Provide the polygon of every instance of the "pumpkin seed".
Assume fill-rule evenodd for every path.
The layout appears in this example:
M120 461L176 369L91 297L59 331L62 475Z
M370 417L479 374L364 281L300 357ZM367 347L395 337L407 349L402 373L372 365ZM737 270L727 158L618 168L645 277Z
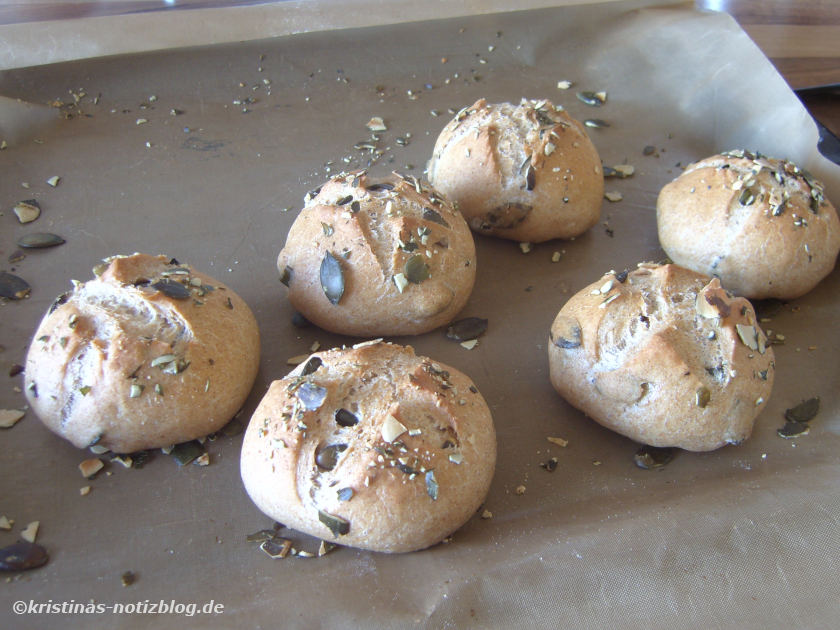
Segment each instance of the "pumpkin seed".
M426 490L431 499L436 501L438 497L439 491L439 487L438 483L435 478L433 470L430 470L425 473L425 478Z
M288 287L291 281L293 272L293 268L286 266L283 270L280 277L280 282Z
M606 121L602 119L587 119L584 121L584 125L591 128L605 128L610 127L610 124Z
M347 409L341 408L336 411L334 416L336 423L343 427L348 427L355 426L359 421L358 417Z
M671 461L675 455L675 449L671 447L656 447L648 445L643 445L634 455L634 460L637 466L644 469L654 469L663 467Z
M47 248L63 244L66 241L61 237L52 233L41 232L37 233L31 233L23 236L17 240L18 246L30 249L43 248Z
M750 188L745 188L741 193L739 200L739 204L742 206L747 206L751 205L755 202L756 198L755 191Z
M292 545L292 541L288 539L278 537L274 537L263 541L259 548L272 558L285 558L291 550Z
M325 295L332 305L338 304L344 292L345 287L342 269L339 261L330 252L326 252L322 261L320 268L320 282Z
M341 501L347 501L351 500L354 495L354 490L349 487L345 487L347 488L342 488L337 491L338 499Z
M469 317L453 322L446 330L446 338L461 342L475 339L482 335L487 330L488 324L488 319L473 317Z
M178 282L168 279L163 279L151 285L156 290L168 297L179 300L188 299L190 296L190 291L188 287Z
M423 256L416 254L410 257L406 262L404 268L404 274L406 279L410 282L418 284L429 278L430 274L428 265L425 261Z
M790 439L808 434L810 429L809 424L805 422L793 421L787 421L783 427L777 430L777 434L781 437L786 439Z
M305 382L295 391L298 398L303 405L304 409L308 411L313 411L319 409L326 398L327 394L327 389L309 382Z
M0 297L16 300L22 299L29 295L31 288L29 284L21 278L15 275L4 271L0 271Z
M340 517L329 514L319 509L318 513L319 517L319 521L323 523L331 532L335 536L346 535L350 530L350 523L346 520Z
M19 541L0 549L0 570L5 571L18 571L34 569L44 565L49 559L46 549L40 545L31 542Z
M29 199L18 202L13 208L13 211L21 224L25 224L34 221L40 216L41 208L36 199Z
M342 452L344 452L347 448L347 444L332 444L321 449L316 453L315 460L318 467L326 471L330 471L334 469Z
M323 363L322 359L316 356L312 356L306 363L302 369L301 376L307 376L315 372Z
M437 211L427 207L423 209L422 219L433 222L443 226L449 228L450 226Z
M275 530L264 529L258 531L251 534L246 535L246 542L263 542L267 540L270 540L276 537L277 531Z
M183 466L195 460L200 457L206 452L202 444L196 440L186 442L175 445L169 453L179 466Z
M819 411L820 401L819 397L815 397L804 401L798 405L785 411L784 415L786 419L791 422L795 422L806 423L813 419Z

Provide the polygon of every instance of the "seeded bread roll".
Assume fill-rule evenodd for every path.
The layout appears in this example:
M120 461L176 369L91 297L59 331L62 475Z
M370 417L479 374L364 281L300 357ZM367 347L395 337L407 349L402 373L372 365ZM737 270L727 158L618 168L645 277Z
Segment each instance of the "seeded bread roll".
M410 335L423 333L448 323L465 305L473 288L476 270L474 241L463 217L441 195L415 179L394 174L382 180L372 180L363 171L336 176L307 196L305 206L290 229L285 245L278 258L281 281L289 287L289 298L293 306L310 321L324 329L353 336Z
M661 190L657 204L657 218L659 238L664 250L673 261L698 272L719 278L726 289L752 299L772 298L791 299L809 292L833 269L840 247L840 223L835 208L824 196L822 185L808 173L790 162L766 157L749 151L737 150L709 157L690 166L678 177Z
M56 300L39 325L26 358L26 395L32 408L48 428L81 448L96 444L120 454L193 440L218 430L227 423L243 403L253 384L259 364L259 336L256 322L248 306L234 292L212 278L170 258L140 254L110 257L93 270L97 277L85 283L74 282L73 289Z
M241 475L249 496L264 513L294 529L343 545L386 552L410 552L438 543L464 524L480 506L491 483L496 457L495 431L489 409L470 379L455 369L415 355L412 348L377 341L316 353L282 380L275 381L253 415L245 435L241 458Z
M774 377L774 355L756 321L752 306L746 299L733 297L721 288L719 279L710 279L675 265L642 264L634 272L609 273L571 298L560 311L551 327L549 348L550 378L555 389L570 403L602 425L642 443L660 447L674 446L693 451L709 451L726 444L737 444L750 436L755 418L769 399Z
M524 242L540 242L557 238L570 238L581 234L598 222L603 195L603 175L599 155L580 123L547 100L535 101L525 99L517 106L510 103L490 104L483 99L462 110L444 128L438 138L428 168L429 182L454 202L476 232Z

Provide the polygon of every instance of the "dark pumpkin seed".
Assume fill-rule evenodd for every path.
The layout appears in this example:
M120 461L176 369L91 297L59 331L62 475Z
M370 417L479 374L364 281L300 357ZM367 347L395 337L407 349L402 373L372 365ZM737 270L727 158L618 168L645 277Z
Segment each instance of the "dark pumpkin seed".
M432 500L437 500L439 492L439 486L436 480L434 475L434 471L431 470L426 472L425 477L426 490L428 494Z
M275 538L277 533L275 530L265 529L253 533L246 536L246 542L263 542Z
M487 331L488 324L488 320L483 318L473 317L469 317L454 322L447 328L446 337L459 342L472 340L477 338Z
M655 154L656 152L656 148L652 145L646 145L643 149L642 154L646 156L650 156Z
M334 305L338 304L344 292L345 286L341 265L337 258L333 256L330 252L326 252L322 261L320 268L320 280L322 288L328 300Z
M410 282L418 284L429 278L429 266L425 261L423 256L416 254L410 257L406 262L404 268L404 274L406 279Z
M323 363L323 362L319 356L313 356L308 359L301 372L302 376L307 376L315 372Z
M137 469L141 469L152 457L152 453L147 450L142 451L138 451L130 455L131 464L131 468Z
M22 299L29 295L31 288L27 282L18 276L4 271L0 271L0 297L16 300Z
M806 423L813 419L819 411L820 401L819 397L815 397L804 401L798 405L785 411L784 415L787 421L793 422Z
M351 500L355 493L353 489L349 487L345 487L347 488L342 488L337 491L338 499L341 501L347 501Z
M610 127L610 124L606 121L602 119L587 119L584 121L584 125L591 128L605 128Z
M19 541L10 545L0 549L0 571L19 571L37 568L47 563L49 559L46 549L40 545L25 541Z
M57 246L66 242L63 238L55 234L51 233L39 232L41 233L31 233L23 236L17 240L18 246L31 249L38 248L47 248Z
M168 297L179 300L188 299L190 296L190 291L188 287L178 282L168 279L163 279L151 285L156 290Z
M293 326L300 328L304 328L310 326L311 324L301 313L295 312L292 317L291 321Z
M304 409L308 411L313 411L319 409L323 403L327 395L327 389L309 382L305 382L295 391L298 398L303 405Z
M70 292L65 292L57 297L50 306L48 310L48 314L52 314L59 306L67 302L70 296Z
M438 212L430 208L424 208L422 216L424 220L430 221L443 226L449 228L450 226L445 220Z
M336 423L343 427L348 427L355 426L359 421L358 417L347 409L341 408L336 411L334 416Z
M196 440L186 442L175 445L170 454L179 466L183 466L188 464L204 454L205 450L202 444Z
M791 421L787 421L783 427L777 430L777 434L781 437L787 439L791 439L808 434L810 429L808 422Z
M335 536L346 535L350 530L350 523L346 520L340 517L329 514L319 509L319 521L323 523L331 532Z
M671 461L675 455L675 449L671 447L658 447L643 445L634 455L634 460L637 466L643 469L654 469L663 467Z
M390 191L394 189L394 185L390 183L387 182L377 183L366 186L366 190L373 192L386 191Z
M286 266L281 273L280 280L281 283L288 287L292 279L293 271L292 267Z
M319 468L326 471L330 471L334 469L338 461L340 454L347 449L347 444L332 444L321 449L316 453L315 460Z
M755 192L749 188L745 188L741 193L739 200L739 204L743 206L748 206L753 204L756 199Z

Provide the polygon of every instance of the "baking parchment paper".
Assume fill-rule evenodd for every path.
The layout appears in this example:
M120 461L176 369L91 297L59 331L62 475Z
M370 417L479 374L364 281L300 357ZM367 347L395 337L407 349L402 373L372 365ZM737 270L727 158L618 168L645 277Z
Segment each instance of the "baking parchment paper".
M273 524L247 499L238 475L240 435L207 442L211 465L180 467L160 452L139 471L113 463L88 482L76 467L88 455L49 433L31 413L0 436L0 513L16 520L12 532L0 532L0 544L11 544L25 523L36 520L52 560L41 569L0 580L0 626L11 628L211 627L606 627L833 627L840 609L837 542L840 499L837 302L838 271L796 302L770 305L768 327L785 338L776 349L776 387L748 442L705 454L681 453L661 471L640 470L632 462L637 445L592 423L555 394L548 380L546 347L549 324L566 299L606 271L664 257L655 235L656 192L688 163L720 150L743 147L793 159L824 180L829 198L840 199L840 170L817 154L815 125L774 69L730 18L684 7L636 9L641 3L597 4L295 35L262 41L113 57L4 71L0 77L2 135L9 146L0 152L0 266L30 281L31 298L0 305L0 409L23 406L22 377L6 378L12 364L23 363L29 339L49 303L104 256L139 251L170 254L228 283L252 306L261 327L263 356L255 387L240 417L246 422L270 382L286 373L293 355L355 341L314 328L297 329L273 263L305 194L333 173L367 165L373 154L353 147L371 136L364 123L380 115L389 127L374 144L383 152L370 171L420 173L449 114L483 96L492 101L551 98L579 119L603 118L611 127L590 131L606 165L632 163L635 176L607 182L624 200L604 203L602 223L575 240L543 243L524 255L516 243L477 236L478 279L463 315L489 318L489 331L470 352L437 332L395 340L470 374L492 409L498 435L499 463L486 504L492 519L472 518L449 542L421 552L394 556L341 548L322 558L271 560L244 536ZM105 603L222 603L224 611L215 615L13 614L14 602ZM823 403L808 435L790 441L778 437L784 410L813 395ZM57 232L67 243L8 264L18 236L35 231ZM36 197L44 210L37 222L21 227L10 210L15 201ZM576 90L607 90L607 104L592 109L574 98ZM288 531L298 548L315 552L319 541ZM551 474L539 466L555 455L560 463ZM548 435L569 440L565 449L547 442ZM120 575L134 572L136 583L123 587ZM560 79L575 83L569 91L556 88Z

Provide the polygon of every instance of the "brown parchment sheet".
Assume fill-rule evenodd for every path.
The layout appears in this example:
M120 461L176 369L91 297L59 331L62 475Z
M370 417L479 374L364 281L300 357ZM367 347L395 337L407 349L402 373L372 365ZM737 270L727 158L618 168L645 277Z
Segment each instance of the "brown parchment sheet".
M105 256L136 251L166 253L209 273L235 289L254 309L262 334L261 372L240 417L245 423L270 382L290 371L287 358L307 352L316 340L324 348L357 341L314 328L296 328L274 261L305 194L335 172L366 166L372 155L353 146L371 138L365 122L380 115L389 127L375 143L383 152L370 171L420 174L449 113L484 97L492 101L551 98L578 118L602 118L611 126L590 133L606 165L633 164L633 177L607 180L607 190L622 192L622 202L604 202L602 223L575 240L544 243L524 255L516 243L476 236L479 277L463 315L489 318L489 329L472 351L445 339L442 331L393 339L470 374L492 410L498 436L498 467L485 505L492 519L472 518L448 543L403 556L339 548L323 558L272 560L244 537L273 523L252 505L238 478L241 435L209 441L210 466L179 466L159 452L139 471L112 462L90 482L76 468L88 455L48 432L31 412L0 436L0 513L16 521L11 532L0 531L0 545L10 544L29 521L40 520L39 542L49 550L51 561L38 571L0 576L0 628L216 628L463 627L830 628L840 613L838 543L840 508L837 270L805 297L769 309L768 328L785 337L776 350L777 378L772 396L747 443L704 454L681 453L662 470L641 470L632 459L638 445L595 424L556 395L549 383L546 346L549 324L567 298L605 272L664 257L657 240L654 207L657 193L685 164L720 150L743 147L795 160L824 181L829 198L840 199L840 170L816 152L817 130L797 99L745 34L726 15L698 13L689 7L641 8L641 2L613 2L293 35L258 41L99 58L0 73L0 136L8 145L0 154L0 268L19 274L33 286L29 299L0 305L0 409L24 406L21 376L7 377L13 364L23 363L30 336L52 300ZM155 603L223 604L216 615L13 614L13 602ZM786 409L813 395L822 399L809 434L789 441L777 436ZM9 263L18 236L37 231L56 232L67 243ZM36 223L20 225L10 209L16 201L32 198L44 209ZM577 90L607 91L607 103L595 110L574 98ZM288 531L297 548L315 551L319 541ZM559 459L554 473L539 466L553 456ZM548 435L569 440L565 449L547 442ZM128 570L137 577L129 587L119 577ZM69 105L62 111L45 104L60 99Z

